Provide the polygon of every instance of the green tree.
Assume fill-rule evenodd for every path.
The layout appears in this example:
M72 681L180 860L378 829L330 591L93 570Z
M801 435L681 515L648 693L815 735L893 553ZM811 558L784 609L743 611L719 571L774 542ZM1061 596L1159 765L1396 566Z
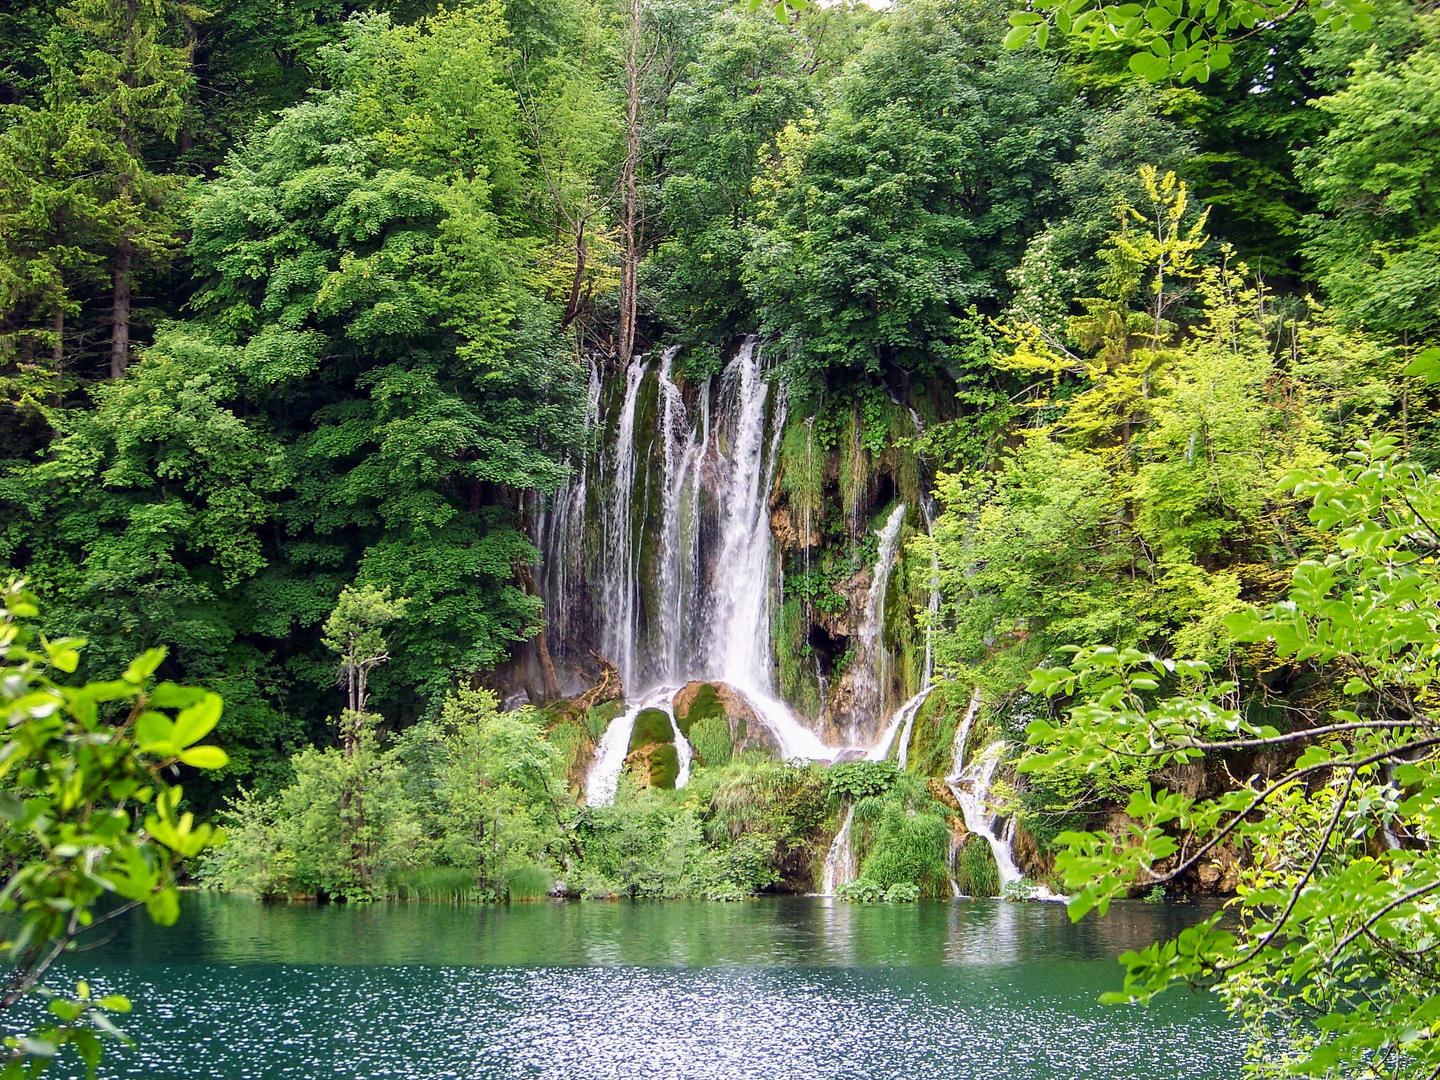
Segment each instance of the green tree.
M762 172L764 232L746 273L765 330L778 336L789 355L792 378L812 377L827 370L878 371L892 364L911 370L934 363L955 319L970 305L998 306L1008 299L1007 275L1055 202L1055 174L1075 137L1076 117L1068 91L1045 64L1000 49L996 16L980 4L917 3L903 7L869 35L864 49L842 81L839 98L824 124L790 128Z
M1440 331L1440 187L1440 49L1432 45L1414 53L1397 66L1383 66L1375 55L1359 63L1350 86L1315 103L1334 123L1326 136L1301 154L1304 182L1317 198L1317 212L1306 219L1307 242L1304 249L1337 313L1348 321L1418 342Z
M284 506L286 554L299 582L340 563L355 568L357 584L391 588L428 612L396 629L389 681L436 698L455 676L489 666L538 626L537 603L516 584L514 565L534 560L534 550L514 527L521 489L551 490L566 477L565 453L576 436L581 387L578 364L558 343L554 313L523 287L531 236L518 105L505 68L505 27L494 7L482 7L397 29L382 17L352 21L346 45L325 54L337 85L288 112L234 155L197 201L192 254L204 282L195 302L205 321L243 347L246 397L281 418L278 434L291 449L297 481Z
M340 680L346 691L346 705L341 722L346 756L353 756L363 718L367 714L368 693L367 684L370 671L389 660L389 647L382 630L403 617L408 601L403 598L391 599L389 590L366 587L361 589L345 588L324 627L322 641L328 649L340 657Z
M760 164L759 152L788 123L800 119L815 101L802 75L797 46L790 33L774 21L727 12L718 17L697 60L690 65L672 97L669 114L658 133L668 146L667 163L672 173L663 187L664 215L673 237L661 245L648 267L648 279L663 288L663 306L671 324L682 337L708 336L717 341L753 328L751 308L741 275L753 241L755 210L752 184Z

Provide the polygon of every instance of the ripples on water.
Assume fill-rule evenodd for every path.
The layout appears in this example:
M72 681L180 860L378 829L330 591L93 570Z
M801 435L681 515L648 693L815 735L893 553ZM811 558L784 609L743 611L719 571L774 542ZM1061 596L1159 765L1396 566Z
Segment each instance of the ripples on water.
M138 920L110 946L71 963L108 989L130 993L137 1006L129 1021L140 1045L108 1052L105 1076L170 1078L575 1078L928 1080L942 1078L1173 1080L1233 1076L1241 1043L1212 998L1177 993L1147 1008L1099 1006L1095 996L1119 983L1118 952L1168 934L1195 914L1173 909L1118 905L1109 919L1070 927L1059 905L968 903L865 907L795 899L739 904L541 904L494 908L388 905L359 908L262 907L238 898L195 897L178 927L164 932Z

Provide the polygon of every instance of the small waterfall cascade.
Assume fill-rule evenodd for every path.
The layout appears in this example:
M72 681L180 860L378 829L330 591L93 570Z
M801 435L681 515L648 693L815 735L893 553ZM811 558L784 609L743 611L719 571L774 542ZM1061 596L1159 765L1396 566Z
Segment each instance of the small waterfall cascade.
M858 628L856 695L864 710L874 715L882 709L888 677L888 655L882 640L885 622L885 604L891 572L895 563L900 533L903 526L906 504L897 503L883 527L877 532L878 542L877 558L868 592L866 610Z
M851 835L854 809L853 804L848 808L840 830L828 850L822 877L824 895L833 895L836 886L854 879L857 868L853 841ZM898 709L875 744L865 755L865 761L883 761L888 758L898 732L903 730L904 736L900 752L903 758L913 722L921 707L934 689L933 685L927 685ZM905 766L903 759L898 766L903 770Z
M847 810L841 826L828 850L822 877L822 895L833 896L838 886L845 884L854 879L857 871L854 847L851 836L854 813L853 803Z
M693 749L679 727L673 712L672 703L677 687L668 686L658 688L629 703L625 712L610 722L600 740L586 778L586 805L605 806L613 801L628 752L637 717L646 709L659 709L666 713L672 732L679 762L679 769L675 785L677 790L684 788L690 779L693 756Z
M599 741L586 781L586 803L591 806L606 805L613 801L618 785L619 776L623 768L635 722L646 702L640 701L631 705L625 713L610 722Z
M998 870L1002 889L1023 876L1013 861L1010 842L995 834L996 816L988 805L988 797L994 774L1007 747L1003 741L996 741L980 751L964 769L947 777L947 783L959 802L967 828L971 833L981 836L989 845Z
M1002 889L1024 879L1012 855L1015 835L1015 821L1007 822L1001 834L997 835L998 816L989 805L989 795L995 773L1005 753L1006 745L1002 739L990 743L965 763L965 756L969 736L980 707L981 689L976 687L955 737L951 769L945 781L959 802L967 830L985 840L990 849L998 871ZM1031 888L1030 898L1044 900L1064 900L1043 886Z

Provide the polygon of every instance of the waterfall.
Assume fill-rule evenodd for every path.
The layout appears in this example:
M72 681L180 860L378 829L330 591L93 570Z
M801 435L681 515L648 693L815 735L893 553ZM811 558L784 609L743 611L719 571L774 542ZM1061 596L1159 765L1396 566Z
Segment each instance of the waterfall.
M693 756L693 750L686 737L681 730L675 717L672 703L667 703L666 710L668 714L676 748L679 765L675 786L676 790L683 789L689 781L691 773Z
M769 652L769 619L770 535L765 513L770 477L763 474L765 414L769 383L763 379L756 341L748 337L723 374L721 394L733 400L734 430L730 434L730 474L722 494L720 547L714 570L709 618L711 630L708 667L713 675L724 680L768 690L772 683ZM777 441L783 425L783 413L774 424ZM769 464L773 475L775 453Z
M583 581L584 529L589 477L589 454L582 450L574 478L560 487L554 497L552 511L547 512L542 500L538 505L534 535L541 554L540 578L546 603L546 620L553 652L558 660L564 660L572 629L571 619L575 591ZM583 416L584 446L588 448L591 434L599 423L602 385L597 365L592 360L590 364L586 404Z
M625 392L620 413L610 478L611 497L607 512L601 576L602 649L619 671L623 686L631 687L635 674L636 652L636 574L632 512L635 471L634 437L636 408L645 370L644 358L637 356L627 369Z
M669 686L655 689L630 703L625 713L612 720L602 736L586 778L586 805L601 806L610 804L615 796L637 717L644 709L659 708L667 714L673 734L679 765L675 786L677 790L684 788L690 779L693 756L693 749L679 727L674 715L672 703L677 687Z
M994 774L1007 747L1003 740L997 740L983 749L969 765L947 777L947 783L959 802L967 829L985 840L990 848L998 870L1002 889L1023 877L1013 860L1009 844L995 833L996 816L988 805L989 791Z
M697 575L699 531L697 527L699 484L690 483L701 443L690 425L681 391L671 377L672 364L679 347L673 346L663 350L658 376L662 407L660 420L662 449L661 520L656 578L656 597L659 610L658 675L671 683L680 677L687 636L685 614L696 606L692 595Z
M951 770L945 781L959 803L967 829L985 840L991 851L999 874L1002 889L1024 878L1012 858L1016 822L1009 820L1002 836L995 833L998 816L989 805L989 795L994 775L1005 753L1006 745L1003 740L996 740L985 747L966 765L965 756L969 735L980 708L981 690L977 685L957 732L953 746ZM1031 886L1031 899L1064 900L1043 886Z
M854 812L853 803L847 810L841 826L828 850L822 877L822 895L833 896L837 887L854 879L856 872L854 847L851 841L851 834Z
M884 628L885 603L889 580L894 563L906 508L905 503L897 503L882 529L877 532L879 540L877 558L867 599L866 612L858 628L859 664L856 670L855 687L857 701L877 715L883 707L888 679L888 654L881 640Z
M618 785L618 780L625 761L636 718L647 703L642 700L631 705L624 714L610 721L598 745L586 781L586 803L591 806L608 805L614 798Z
M908 762L908 746L915 717L935 687L928 683L898 709L875 745L866 755L867 760L882 761L887 759L891 749L895 744L897 732L900 736L897 765L903 772Z

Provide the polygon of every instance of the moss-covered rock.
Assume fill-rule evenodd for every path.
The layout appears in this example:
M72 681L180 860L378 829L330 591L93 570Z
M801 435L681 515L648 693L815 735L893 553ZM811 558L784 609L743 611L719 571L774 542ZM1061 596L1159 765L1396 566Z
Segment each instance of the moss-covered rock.
M674 733L669 716L664 710L652 708L640 710L636 717L631 736L628 749L632 751L654 744L674 744Z
M694 745L697 738L689 734L701 722L723 719L729 733L731 756L749 752L752 756L779 757L779 745L773 733L759 721L753 708L741 692L724 683L693 682L682 688L675 696L673 704L677 724ZM718 734L712 725L708 730L713 752L725 756L718 748ZM717 764L701 751L706 764Z
M677 749L673 743L652 743L632 751L625 759L633 780L639 785L674 790L679 774L679 759Z
M690 738L691 726L698 721L726 717L726 709L715 686L709 683L692 683L683 688L674 700L674 711L677 724L686 738Z

